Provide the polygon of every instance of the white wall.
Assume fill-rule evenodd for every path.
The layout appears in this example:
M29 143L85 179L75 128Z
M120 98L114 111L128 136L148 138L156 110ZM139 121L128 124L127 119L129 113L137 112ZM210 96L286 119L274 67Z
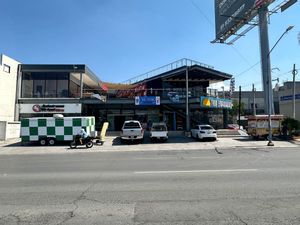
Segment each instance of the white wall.
M0 139L1 141L14 138L19 138L20 136L20 122L14 122L0 121Z
M292 86L293 88L293 83L291 82L286 82L283 87L279 90L279 98L280 114L282 114L287 117L293 117L293 101L291 100L282 100L281 97L284 96L289 96L293 95L293 91ZM296 119L300 121L300 100L296 98L295 103L295 115ZM296 86L295 91L296 95L299 95L300 93L300 81L296 82Z
M0 121L14 121L15 107L16 90L17 78L18 70L18 66L20 63L13 59L7 56L2 54L1 56L0 54L0 100ZM4 71L8 69L8 68L9 66L10 71Z

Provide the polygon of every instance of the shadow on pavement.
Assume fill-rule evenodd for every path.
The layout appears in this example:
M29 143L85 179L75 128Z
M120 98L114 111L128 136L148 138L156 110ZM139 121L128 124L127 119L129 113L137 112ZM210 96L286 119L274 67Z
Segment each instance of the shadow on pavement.
M234 138L234 140L242 142L254 142L252 141L259 142L264 142L268 141L268 139L260 138L261 139L256 139L250 136L248 137L240 137ZM273 137L272 139L273 141L286 142L292 142L292 139L286 139L282 137Z
M48 145L42 146L37 142L23 142L19 141L17 142L12 143L2 146L5 147L20 147L24 148L25 146L25 148L29 147L29 148L34 146L41 147L52 147L65 146L69 147L69 142L66 141L62 142L56 142L56 144L52 146Z
M145 136L142 142L133 140L134 141L126 141L123 143L121 142L121 138L119 137L114 138L112 142L112 145L117 146L123 145L142 144L154 144L152 145L161 144L166 144L183 143L187 143L206 142L214 142L210 140L206 140L200 141L190 137L180 136L173 136L169 137L167 141L157 141L153 142L151 141L149 136Z

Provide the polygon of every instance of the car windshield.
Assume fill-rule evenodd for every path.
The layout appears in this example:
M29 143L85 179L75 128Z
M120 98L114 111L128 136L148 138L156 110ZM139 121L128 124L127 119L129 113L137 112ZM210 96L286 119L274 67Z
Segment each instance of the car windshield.
M200 126L200 129L203 130L212 130L214 128L210 126Z
M141 128L140 124L136 122L129 122L124 124L124 129L128 129Z
M167 131L167 127L164 125L155 125L152 127L152 131Z

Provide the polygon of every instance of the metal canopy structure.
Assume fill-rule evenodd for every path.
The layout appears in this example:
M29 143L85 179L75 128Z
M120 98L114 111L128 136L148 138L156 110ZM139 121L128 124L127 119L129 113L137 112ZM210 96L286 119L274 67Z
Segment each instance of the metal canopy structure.
M230 79L233 76L222 72L211 69L204 68L200 66L194 65L196 66L188 67L189 78L188 81L191 82L200 82L209 81L210 83L214 83ZM184 67L177 71L173 71L173 73L169 74L163 74L161 78L165 81L181 82L185 82L186 77L185 74L187 67Z
M188 80L190 84L190 86L193 86L193 82L196 86L196 83L203 82L209 82L210 84L214 83L231 79L232 75L222 72L216 70L211 67L210 68L198 65L186 66L186 65L163 73L152 77L141 80L133 84L152 82L150 81L160 80L170 82L186 82L186 70L188 69L189 76Z

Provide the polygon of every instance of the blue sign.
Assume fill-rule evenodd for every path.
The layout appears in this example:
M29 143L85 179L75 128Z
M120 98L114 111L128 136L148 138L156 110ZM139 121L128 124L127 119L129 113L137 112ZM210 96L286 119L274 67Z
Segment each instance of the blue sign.
M231 99L218 98L202 96L200 98L200 105L201 107L210 108L230 109L232 108L232 103Z
M147 106L156 105L160 105L160 96L136 96L135 99L135 105L149 105Z
M287 96L281 96L280 99L282 101L286 101L293 100L293 95L289 95ZM296 94L295 97L295 99L300 99L300 94Z

